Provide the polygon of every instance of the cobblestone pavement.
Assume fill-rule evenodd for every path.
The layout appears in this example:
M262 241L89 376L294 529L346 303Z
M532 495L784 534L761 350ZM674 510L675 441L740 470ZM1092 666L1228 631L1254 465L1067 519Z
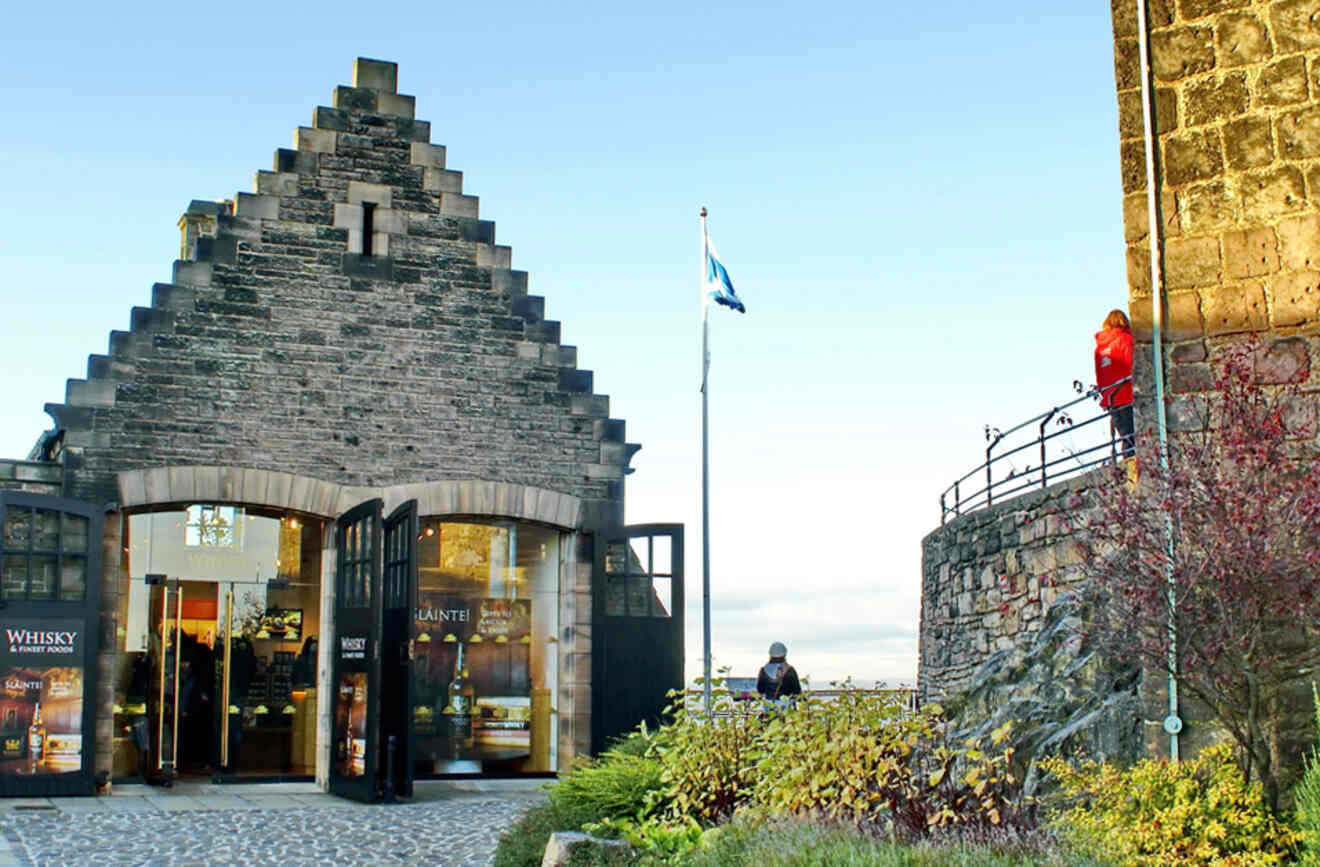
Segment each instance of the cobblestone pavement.
M7 844L0 865L171 865L286 865L297 864L352 865L398 864L489 865L499 836L529 804L529 799L470 796L399 805L359 805L337 800L306 807L296 796L261 810L236 804L230 809L181 808L181 801L165 809L144 802L132 808L117 803L112 809L84 808L14 811L0 816L0 835Z

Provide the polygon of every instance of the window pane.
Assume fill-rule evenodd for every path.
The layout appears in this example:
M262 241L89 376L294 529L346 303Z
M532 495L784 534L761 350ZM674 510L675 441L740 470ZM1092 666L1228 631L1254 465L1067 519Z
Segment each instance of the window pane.
M651 616L660 617L666 617L671 616L672 608L672 578L652 578Z
M12 549L28 549L31 533L31 509L19 507L10 507L5 510L4 547Z
M34 548L40 550L58 550L59 527L60 513L48 510L36 509L36 515L34 541Z
M81 516L65 513L64 518L64 526L63 547L65 551L87 552L88 544L88 518Z
M78 556L64 556L60 576L60 592L59 599L64 600L80 600L84 598L86 585L86 558Z
M672 540L670 536L664 535L651 537L652 555L652 573L656 575L671 575L671 546Z
M29 587L29 598L36 599L45 599L52 598L55 593L58 569L57 564L57 558L53 556L33 556Z
M0 598L9 599L20 599L25 597L27 582L27 555L9 555L4 558L3 576L0 580Z

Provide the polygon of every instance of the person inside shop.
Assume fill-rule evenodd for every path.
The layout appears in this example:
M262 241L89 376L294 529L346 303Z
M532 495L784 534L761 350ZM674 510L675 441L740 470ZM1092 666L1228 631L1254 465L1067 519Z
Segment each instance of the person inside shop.
M1128 317L1121 310L1113 309L1105 318L1102 329L1095 334L1096 347L1094 353L1096 381L1100 394L1100 405L1110 413L1112 435L1121 440L1122 457L1131 457L1135 452L1133 405L1133 391L1131 383L1134 341Z
M796 670L786 660L786 646L781 642L776 641L770 645L768 662L759 669L757 680L757 692L766 700L782 707L792 703L802 690Z

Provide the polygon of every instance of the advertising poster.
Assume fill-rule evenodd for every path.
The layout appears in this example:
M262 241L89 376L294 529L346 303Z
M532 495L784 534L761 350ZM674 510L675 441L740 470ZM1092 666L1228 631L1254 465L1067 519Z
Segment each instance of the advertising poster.
M81 620L32 619L17 617L0 618L0 723L0 775L31 776L76 772L81 769L83 756L83 624Z
M445 771L444 760L483 759L512 759L527 755L530 745L531 709L530 637L532 600L422 593L414 617L415 638L413 731L420 754L434 754L437 771Z
M360 777L365 774L367 745L368 689L368 675L366 671L343 670L360 667L365 668L368 640L365 636L344 635L339 637L339 651L341 663L341 672L335 695L335 716L336 770L341 776Z

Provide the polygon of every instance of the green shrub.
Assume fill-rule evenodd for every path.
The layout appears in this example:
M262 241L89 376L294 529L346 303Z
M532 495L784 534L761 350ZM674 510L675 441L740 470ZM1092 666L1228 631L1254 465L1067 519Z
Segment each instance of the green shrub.
M1259 785L1247 785L1228 745L1220 744L1203 751L1195 760L1180 762L1145 760L1124 771L1103 763L1085 762L1077 769L1055 756L1040 760L1041 769L1058 780L1065 795L1076 802L1061 813L1057 823L1060 833L1084 847L1128 865L1257 865L1281 863L1300 836L1274 819L1264 805Z
M1303 775L1293 792L1297 830L1301 837L1302 849L1298 863L1310 865L1320 865L1320 749L1313 747L1306 759ZM1313 683L1313 698L1317 735L1320 740L1320 694Z
M647 808L649 795L661 787L661 765L658 760L627 753L610 751L599 759L579 762L549 790L549 801L567 809L582 809L609 818L636 817L643 815Z
M758 743L763 724L759 716L745 705L735 704L726 694L715 699L712 717L686 707L681 693L669 708L674 722L662 728L655 753L661 763L661 788L654 797L656 809L677 822L689 818L705 824L712 824L728 818L740 804L745 803L751 795L758 753Z
M874 829L887 822L900 840L917 840L940 828L1012 828L1014 833L1028 833L1037 825L1032 805L1023 800L1020 786L1011 768L1012 749L999 749L1009 730L1006 725L993 733L989 751L972 744L953 746L946 743L947 728L938 705L910 713L894 697L847 689L834 701L807 700L769 722L764 731L756 777L755 802L775 813L820 817Z
M577 830L586 824L603 820L607 817L590 805L582 804L567 805L549 801L529 809L500 837L494 857L494 867L539 867L551 832L563 830Z

